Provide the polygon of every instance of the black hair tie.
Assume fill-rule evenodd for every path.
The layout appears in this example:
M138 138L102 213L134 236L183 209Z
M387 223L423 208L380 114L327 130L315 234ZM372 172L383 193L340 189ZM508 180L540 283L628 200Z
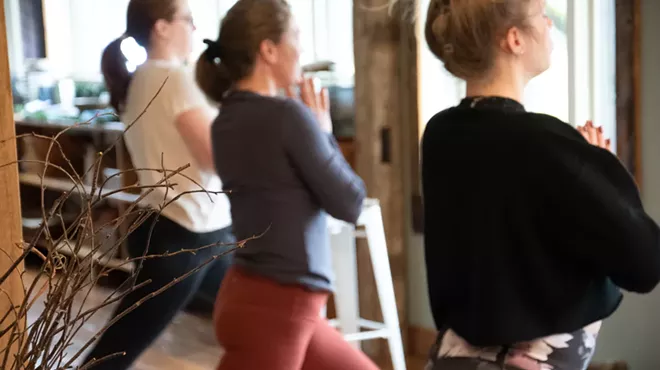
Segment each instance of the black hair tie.
M214 63L216 62L216 59L221 59L222 57L222 48L218 42L210 40L211 39L204 39L203 42L207 45L206 56L209 62Z

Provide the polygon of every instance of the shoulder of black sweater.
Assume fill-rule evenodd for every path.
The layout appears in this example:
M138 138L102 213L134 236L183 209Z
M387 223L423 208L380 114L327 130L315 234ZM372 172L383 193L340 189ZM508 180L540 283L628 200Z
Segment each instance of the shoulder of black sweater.
M620 287L629 291L649 292L660 282L660 230L655 222L644 210L637 186L632 176L614 154L587 142L577 130L561 120L545 114L472 109L451 108L439 113L430 120L423 137L422 166L425 167L425 157L433 157L438 147L451 144L452 133L469 134L487 130L519 136L526 152L519 154L530 166L534 166L548 184L547 192L539 195L550 199L558 214L566 215L555 221L557 228L566 231L566 244L573 256L608 276ZM426 171L434 172L429 166Z
M626 177L632 181L632 177L615 155L609 151L590 144L573 126L555 117L545 114L526 112L510 112L488 109L473 109L457 107L453 107L438 113L429 120L422 137L422 149L427 141L445 140L450 137L452 132L475 133L486 131L514 135L523 140L528 148L532 148L537 152L545 152L555 160L576 162L581 166L598 164L615 173L617 177ZM627 182L634 185L632 189L636 194L637 188L634 182ZM433 150L432 145L428 149Z
M581 134L573 127L569 124L553 116L545 114L529 112L514 112L500 111L492 109L473 109L458 107L452 107L439 112L430 119L427 124L424 131L424 136L428 133L432 134L436 130L441 130L451 129L451 126L460 125L462 126L466 123L472 123L470 129L478 130L481 124L496 125L503 130L522 130L528 133L546 133L548 136L537 138L545 140L556 138L562 138L572 140L577 140L578 143L584 144L588 144Z

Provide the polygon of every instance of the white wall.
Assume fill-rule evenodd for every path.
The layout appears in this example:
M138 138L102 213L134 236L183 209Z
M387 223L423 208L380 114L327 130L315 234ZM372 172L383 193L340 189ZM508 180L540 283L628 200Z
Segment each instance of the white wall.
M408 306L407 306L409 325L429 329L434 329L434 323L430 308L430 304L427 289L427 282L423 243L423 236L420 234L412 234L409 240L407 260L408 286Z
M64 40L52 40L49 34L47 42L52 45L59 43L55 47L61 50L62 58L70 58L71 62L69 73L77 78L95 80L100 80L100 61L103 50L109 43L123 34L125 30L125 17L128 0L70 0L70 16L68 20L62 19L61 22L49 12L45 13L45 18L65 30L68 22L71 38L69 45L59 45Z
M206 46L202 41L206 38L215 40L219 33L220 22L222 17L226 12L221 10L223 3L233 3L233 1L227 0L189 0L189 3L197 30L195 31L192 55L195 61L199 55L205 50Z
M100 59L104 48L112 41L124 33L126 26L125 22L128 0L44 0L47 43L47 54L58 75L93 80L100 80ZM352 42L352 0L290 0L293 11L301 29L301 40L303 48L302 63L309 63L316 60L329 58L337 63L341 74L352 76L353 67ZM206 48L202 41L204 38L217 39L221 18L236 0L189 0L190 5L197 30L194 35L193 53L191 57L193 61Z
M69 2L69 15L68 19L60 14L63 8L51 7L45 12L47 24L54 25L49 28L48 39L50 45L55 45L56 52L49 48L49 59L63 67L67 65L63 60L70 60L70 67L67 72L77 78L96 80L100 80L100 61L103 50L109 43L124 33L126 28L126 10L129 0L46 0L52 3L60 3ZM197 30L194 37L193 56L199 55L204 47L203 38L217 38L221 16L220 9L220 2L225 2L229 0L189 0ZM70 42L66 43L63 38L53 36L49 31L55 28L67 31L71 34Z

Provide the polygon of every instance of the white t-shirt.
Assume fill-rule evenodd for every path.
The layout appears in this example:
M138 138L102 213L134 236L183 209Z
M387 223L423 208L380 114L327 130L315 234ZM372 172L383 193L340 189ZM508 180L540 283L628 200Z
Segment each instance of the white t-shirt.
M195 108L212 109L202 92L197 86L190 71L182 65L173 62L156 60L148 60L135 71L129 88L125 107L121 119L128 126L141 114L145 112L124 135L126 144L135 168L175 170L188 164L191 166L181 172L194 181L178 174L168 180L174 187L168 190L162 187L156 189L145 198L142 205L158 208L185 192L194 191L199 192L184 195L169 205L162 211L163 215L191 231L199 233L218 230L231 224L230 208L228 198L223 194L208 194L199 190L222 191L222 184L219 178L214 172L203 170L196 162L176 127L176 120L178 115ZM158 171L137 171L140 185L155 185L164 178L164 174ZM156 95L166 78L168 79L160 93ZM147 110L144 109L155 96L157 96Z

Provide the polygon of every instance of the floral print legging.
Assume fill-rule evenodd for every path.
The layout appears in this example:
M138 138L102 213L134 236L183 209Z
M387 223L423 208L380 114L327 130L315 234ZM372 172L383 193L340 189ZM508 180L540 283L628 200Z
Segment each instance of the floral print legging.
M595 351L596 339L602 323L598 321L584 328L569 334L560 334L514 345L507 351L502 360L502 347L491 347L485 348L472 346L450 329L444 330L439 333L438 340L431 352L431 357L425 370L459 369L463 370L489 368L481 365L502 363L504 369L537 370L582 370L586 369ZM465 366L456 366L454 359L471 359L464 362Z

